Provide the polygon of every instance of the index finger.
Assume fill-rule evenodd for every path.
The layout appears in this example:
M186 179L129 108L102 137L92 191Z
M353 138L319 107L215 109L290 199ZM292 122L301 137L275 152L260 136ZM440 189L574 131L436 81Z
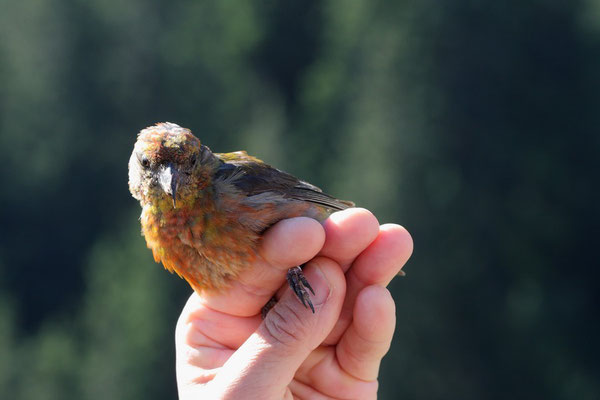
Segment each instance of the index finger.
M231 281L230 286L220 291L207 291L199 293L202 303L207 307L225 313L238 316L250 316L258 314L261 309L281 286L284 281L287 270L295 266L303 264L313 258L322 247L325 240L325 233L322 226L316 220L305 217L298 217L280 221L267 230L264 234L258 249L258 256L255 262Z

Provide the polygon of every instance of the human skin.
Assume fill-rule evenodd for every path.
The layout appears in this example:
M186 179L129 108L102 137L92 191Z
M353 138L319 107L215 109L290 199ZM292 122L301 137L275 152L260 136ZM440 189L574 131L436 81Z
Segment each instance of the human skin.
M322 225L313 219L302 217L280 221L266 232L261 243L259 260L225 290L192 295L183 309L176 329L177 380L180 399L323 399L373 399L377 397L379 364L390 347L395 325L395 304L386 286L395 277L411 255L413 246L411 237L405 229L395 224L381 225L369 210L353 208L332 214ZM303 271L317 294L312 297L316 311L315 315L301 304L284 281L288 268L308 262ZM263 321L260 315L261 309L275 293L278 301Z

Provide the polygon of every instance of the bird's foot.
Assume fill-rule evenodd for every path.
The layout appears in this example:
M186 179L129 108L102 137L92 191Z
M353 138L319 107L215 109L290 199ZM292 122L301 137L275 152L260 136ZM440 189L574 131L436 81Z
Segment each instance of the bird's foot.
M315 312L313 304L310 300L309 295L306 289L309 289L312 294L316 294L306 279L300 266L296 266L288 270L286 278L290 286L293 290L296 295L300 300L305 307L310 307L313 313Z

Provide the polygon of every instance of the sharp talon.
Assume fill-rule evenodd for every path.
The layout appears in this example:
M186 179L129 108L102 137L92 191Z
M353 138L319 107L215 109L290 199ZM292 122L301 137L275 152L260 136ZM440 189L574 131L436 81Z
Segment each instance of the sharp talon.
M309 301L311 300L307 298L308 305L309 305L313 314L315 313L315 310L313 305L311 301Z
M308 288L313 295L315 295L315 293L311 286L304 276L303 274L301 277L301 281L304 286Z
M307 307L307 306L304 295L300 295L297 297L299 297L301 301L305 308Z
M402 270L400 270L397 275L401 277L407 276L406 275L406 273Z
M313 295L316 294L304 276L302 270L298 265L288 270L286 278L290 286L298 298L306 308L310 307L311 311L315 314L315 310L308 293L305 288L308 288Z

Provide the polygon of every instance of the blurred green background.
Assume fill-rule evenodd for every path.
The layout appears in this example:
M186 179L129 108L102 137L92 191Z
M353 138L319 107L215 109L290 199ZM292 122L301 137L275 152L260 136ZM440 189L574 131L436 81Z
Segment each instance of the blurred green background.
M374 212L382 222L397 222L407 227L415 240L415 254L405 269L408 277L392 282L398 320L394 343L381 368L380 397L384 399L597 399L600 392L600 290L596 242L599 236L598 154L600 147L600 1L351 1L192 1L32 0L19 2L2 0L0 8L0 399L163 399L175 397L173 333L176 319L190 292L189 286L154 263L139 232L139 205L127 192L127 161L138 130L157 121L172 121L189 128L215 151L244 150Z

